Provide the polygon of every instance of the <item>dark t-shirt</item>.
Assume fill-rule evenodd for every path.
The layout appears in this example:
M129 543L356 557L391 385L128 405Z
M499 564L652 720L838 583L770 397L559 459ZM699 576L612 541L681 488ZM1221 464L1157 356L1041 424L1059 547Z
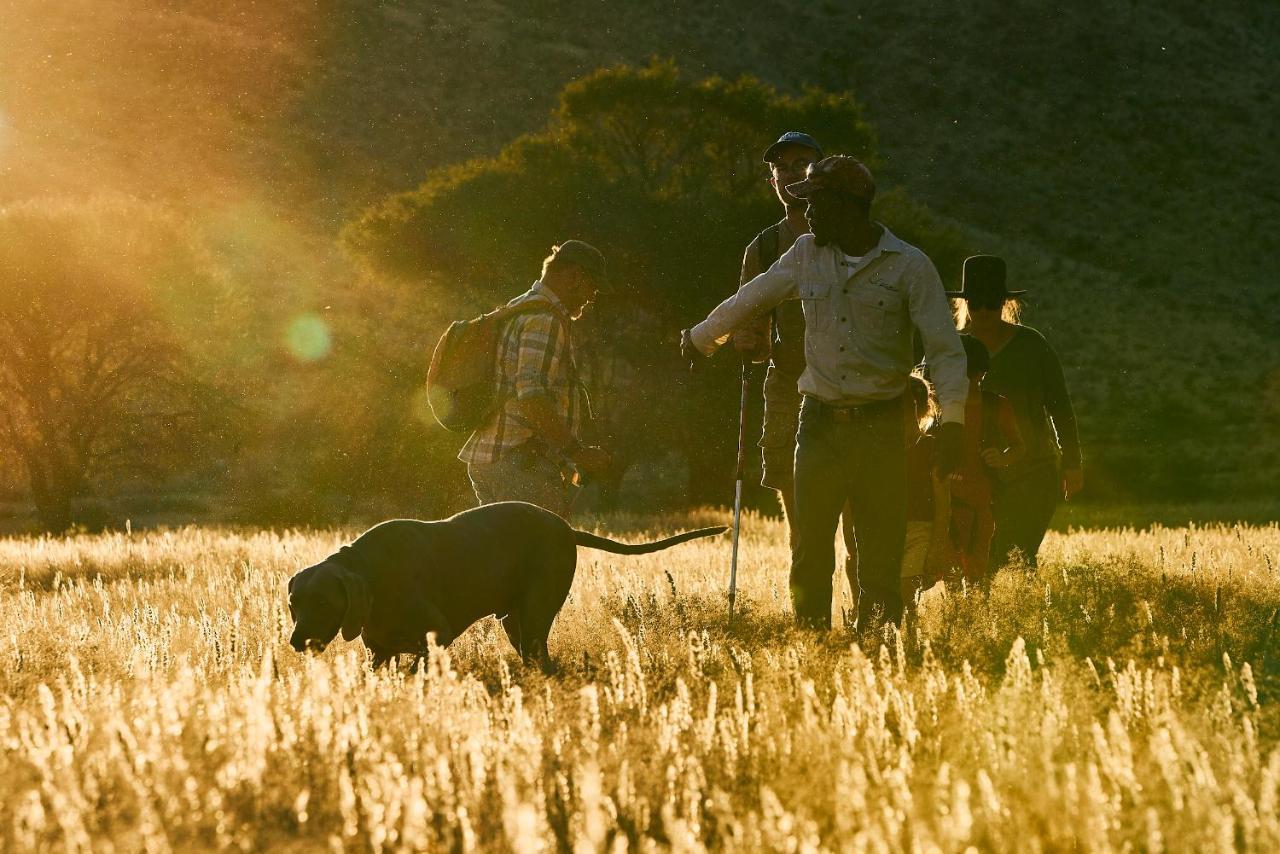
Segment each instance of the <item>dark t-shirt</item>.
M982 387L1006 398L1012 406L1026 450L1023 460L997 473L1001 480L1013 480L1056 463L1060 457L1063 468L1077 468L1082 465L1077 426L1062 367L1057 355L1041 334L1033 328L1017 325L1013 336L1005 346L991 355L989 369Z

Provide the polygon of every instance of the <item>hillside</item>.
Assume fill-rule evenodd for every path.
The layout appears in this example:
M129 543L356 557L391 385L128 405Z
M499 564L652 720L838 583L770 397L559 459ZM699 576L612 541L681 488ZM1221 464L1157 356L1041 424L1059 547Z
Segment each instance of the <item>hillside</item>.
M1273 81L1280 78L1280 8L1263 2L1224 5L1112 2L1048 11L1040 3L986 1L955 8L916 0L894 5L823 3L783 11L761 2L664 4L557 0L368 3L340 0L321 12L305 3L189 3L182 12L142 0L21 2L0 40L6 58L0 77L0 200L107 187L231 212L247 209L324 237L372 201L415 185L430 168L493 152L515 136L541 126L564 82L602 65L671 55L691 74L756 75L788 91L810 84L853 91L879 133L883 184L900 184L939 213L964 225L977 247L1010 254L1015 275L1036 292L1027 321L1045 330L1063 353L1084 420L1087 451L1106 451L1111 481L1145 478L1152 492L1259 491L1280 464L1280 444L1263 427L1280 412L1280 317L1270 264L1279 251L1280 196L1274 180L1279 117Z

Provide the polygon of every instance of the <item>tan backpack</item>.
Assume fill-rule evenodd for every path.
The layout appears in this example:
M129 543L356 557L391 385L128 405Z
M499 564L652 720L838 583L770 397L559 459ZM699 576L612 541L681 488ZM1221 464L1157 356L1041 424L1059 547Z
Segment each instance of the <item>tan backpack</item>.
M453 322L441 336L434 349L427 377L427 397L435 420L444 428L454 432L470 433L482 426L499 405L496 366L497 349L506 327L506 321L517 315L532 312L553 312L548 303L541 300L530 300L514 305L502 306L478 317Z

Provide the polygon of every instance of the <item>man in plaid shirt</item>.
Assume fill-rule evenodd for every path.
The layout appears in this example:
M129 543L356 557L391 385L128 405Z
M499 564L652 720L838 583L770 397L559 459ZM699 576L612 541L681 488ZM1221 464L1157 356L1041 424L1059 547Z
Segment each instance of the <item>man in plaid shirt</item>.
M458 457L467 464L469 476L480 504L517 500L536 504L565 517L569 515L571 480L575 470L588 475L599 474L608 464L608 457L600 448L584 446L579 442L584 405L572 339L572 324L607 282L605 262L598 250L582 241L571 240L555 247L544 261L540 281L507 305L539 304L539 308L518 314L507 321L496 354L499 405L491 417L467 439Z

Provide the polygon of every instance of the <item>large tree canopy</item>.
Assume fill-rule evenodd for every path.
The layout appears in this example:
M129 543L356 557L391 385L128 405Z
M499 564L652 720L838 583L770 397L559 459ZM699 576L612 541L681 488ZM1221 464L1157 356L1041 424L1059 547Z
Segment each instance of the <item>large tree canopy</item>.
M814 90L788 96L755 79L688 79L672 63L656 62L644 68L622 67L602 70L567 85L544 130L514 140L496 156L432 172L418 189L385 200L344 229L343 246L377 278L420 283L422 306L416 321L428 326L488 308L528 287L550 245L573 236L591 241L606 253L615 287L580 326L581 347L601 433L622 458L618 478L629 463L678 451L690 466L689 501L723 501L736 433L737 371L727 358L705 376L690 381L678 364L674 342L678 329L695 321L736 288L743 249L758 230L781 217L760 153L785 130L806 130L822 142L828 152L854 154L876 167L873 136L852 96ZM904 232L909 238L938 237L950 264L960 256L954 236L921 224L921 211L898 199L895 207L909 219ZM422 335L424 349L438 327Z

